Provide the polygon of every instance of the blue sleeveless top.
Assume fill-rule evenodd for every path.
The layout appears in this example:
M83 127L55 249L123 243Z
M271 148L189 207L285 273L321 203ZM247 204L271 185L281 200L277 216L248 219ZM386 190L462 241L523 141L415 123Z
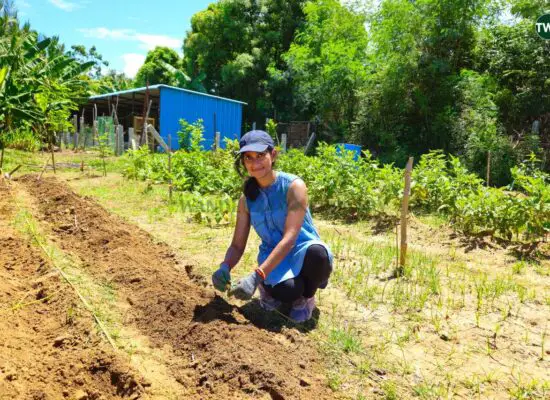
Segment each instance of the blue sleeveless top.
M276 170L276 180L269 186L265 188L260 188L260 195L253 201L247 198L246 200L252 226L262 241L259 247L259 252L257 260L259 266L263 263L276 246L282 239L287 215L287 193L290 185L298 176ZM332 266L333 256L328 246L322 241L314 225L310 211L308 206L301 229L296 239L295 244L287 255L266 278L264 284L273 286L285 280L298 276L301 270L306 252L310 245L317 244L324 246L328 254Z

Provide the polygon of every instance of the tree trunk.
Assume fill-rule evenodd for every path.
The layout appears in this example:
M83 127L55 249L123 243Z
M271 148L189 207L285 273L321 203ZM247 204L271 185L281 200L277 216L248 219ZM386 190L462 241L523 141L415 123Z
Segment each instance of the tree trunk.
M56 173L56 168L55 164L54 151L53 138L50 138L50 148L52 160L52 165L54 173L55 175Z

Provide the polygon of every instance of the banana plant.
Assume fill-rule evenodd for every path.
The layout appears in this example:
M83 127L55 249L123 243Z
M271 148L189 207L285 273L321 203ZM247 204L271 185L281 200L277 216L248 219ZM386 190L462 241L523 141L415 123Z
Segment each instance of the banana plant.
M178 87L192 90L204 93L206 93L206 89L203 84L204 79L206 78L206 73L202 72L197 76L193 78L189 77L184 71L180 70L165 62L161 61L163 67L167 69L174 77L176 81Z
M61 127L59 119L61 115L68 118L67 111L76 109L76 101L88 97L89 82L84 77L84 73L94 65L93 61L81 63L66 53L57 38L42 38L26 24L20 26L16 16L4 12L0 17L0 145L1 149L0 168L2 168L4 149L4 138L7 133L23 124L32 124L45 140L52 146L51 130L54 126Z
M1 149L0 162L0 169L2 168L4 152L4 136L23 120L32 121L38 117L33 99L37 86L36 78L30 73L38 61L38 56L50 44L50 39L38 40L38 35L30 29L29 23L20 27L17 19L5 12L0 18L0 145Z

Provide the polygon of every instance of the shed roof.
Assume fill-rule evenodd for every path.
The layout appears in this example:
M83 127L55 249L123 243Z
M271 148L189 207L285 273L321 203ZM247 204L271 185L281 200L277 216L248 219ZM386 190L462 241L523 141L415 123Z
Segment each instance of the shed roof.
M187 92L193 94L219 99L226 101L247 105L247 103L227 98L221 97L199 92L181 88L171 86L162 84L156 84L148 87L150 94L158 96L160 92L160 88L167 88L179 91ZM136 88L125 90L104 94L89 97L89 100L97 100L104 99L115 96L121 96L129 94L143 93L148 89L145 87Z

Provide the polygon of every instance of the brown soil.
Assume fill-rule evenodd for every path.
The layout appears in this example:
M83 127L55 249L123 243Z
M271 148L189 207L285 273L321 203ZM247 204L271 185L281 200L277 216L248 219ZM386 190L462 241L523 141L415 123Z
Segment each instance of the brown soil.
M12 195L7 183L0 179L0 399L116 399L125 398L136 399L141 397L145 383L134 376L132 369L107 346L97 334L90 315L80 304L70 286L63 282L52 266L28 240L17 233L9 223L15 216Z
M39 182L32 175L20 179L26 189L37 201L38 217L51 227L51 232L63 250L72 253L81 259L90 275L113 282L121 299L129 304L125 320L147 336L154 345L164 348L169 347L173 357L166 361L175 377L187 391L186 398L258 398L287 399L334 398L333 394L327 387L318 355L303 335L295 330L279 326L277 331L268 330L260 318L255 318L254 305L235 306L194 280L182 267L169 247L162 243L155 243L149 234L109 213L92 200L78 196L65 184L53 178L44 179Z

